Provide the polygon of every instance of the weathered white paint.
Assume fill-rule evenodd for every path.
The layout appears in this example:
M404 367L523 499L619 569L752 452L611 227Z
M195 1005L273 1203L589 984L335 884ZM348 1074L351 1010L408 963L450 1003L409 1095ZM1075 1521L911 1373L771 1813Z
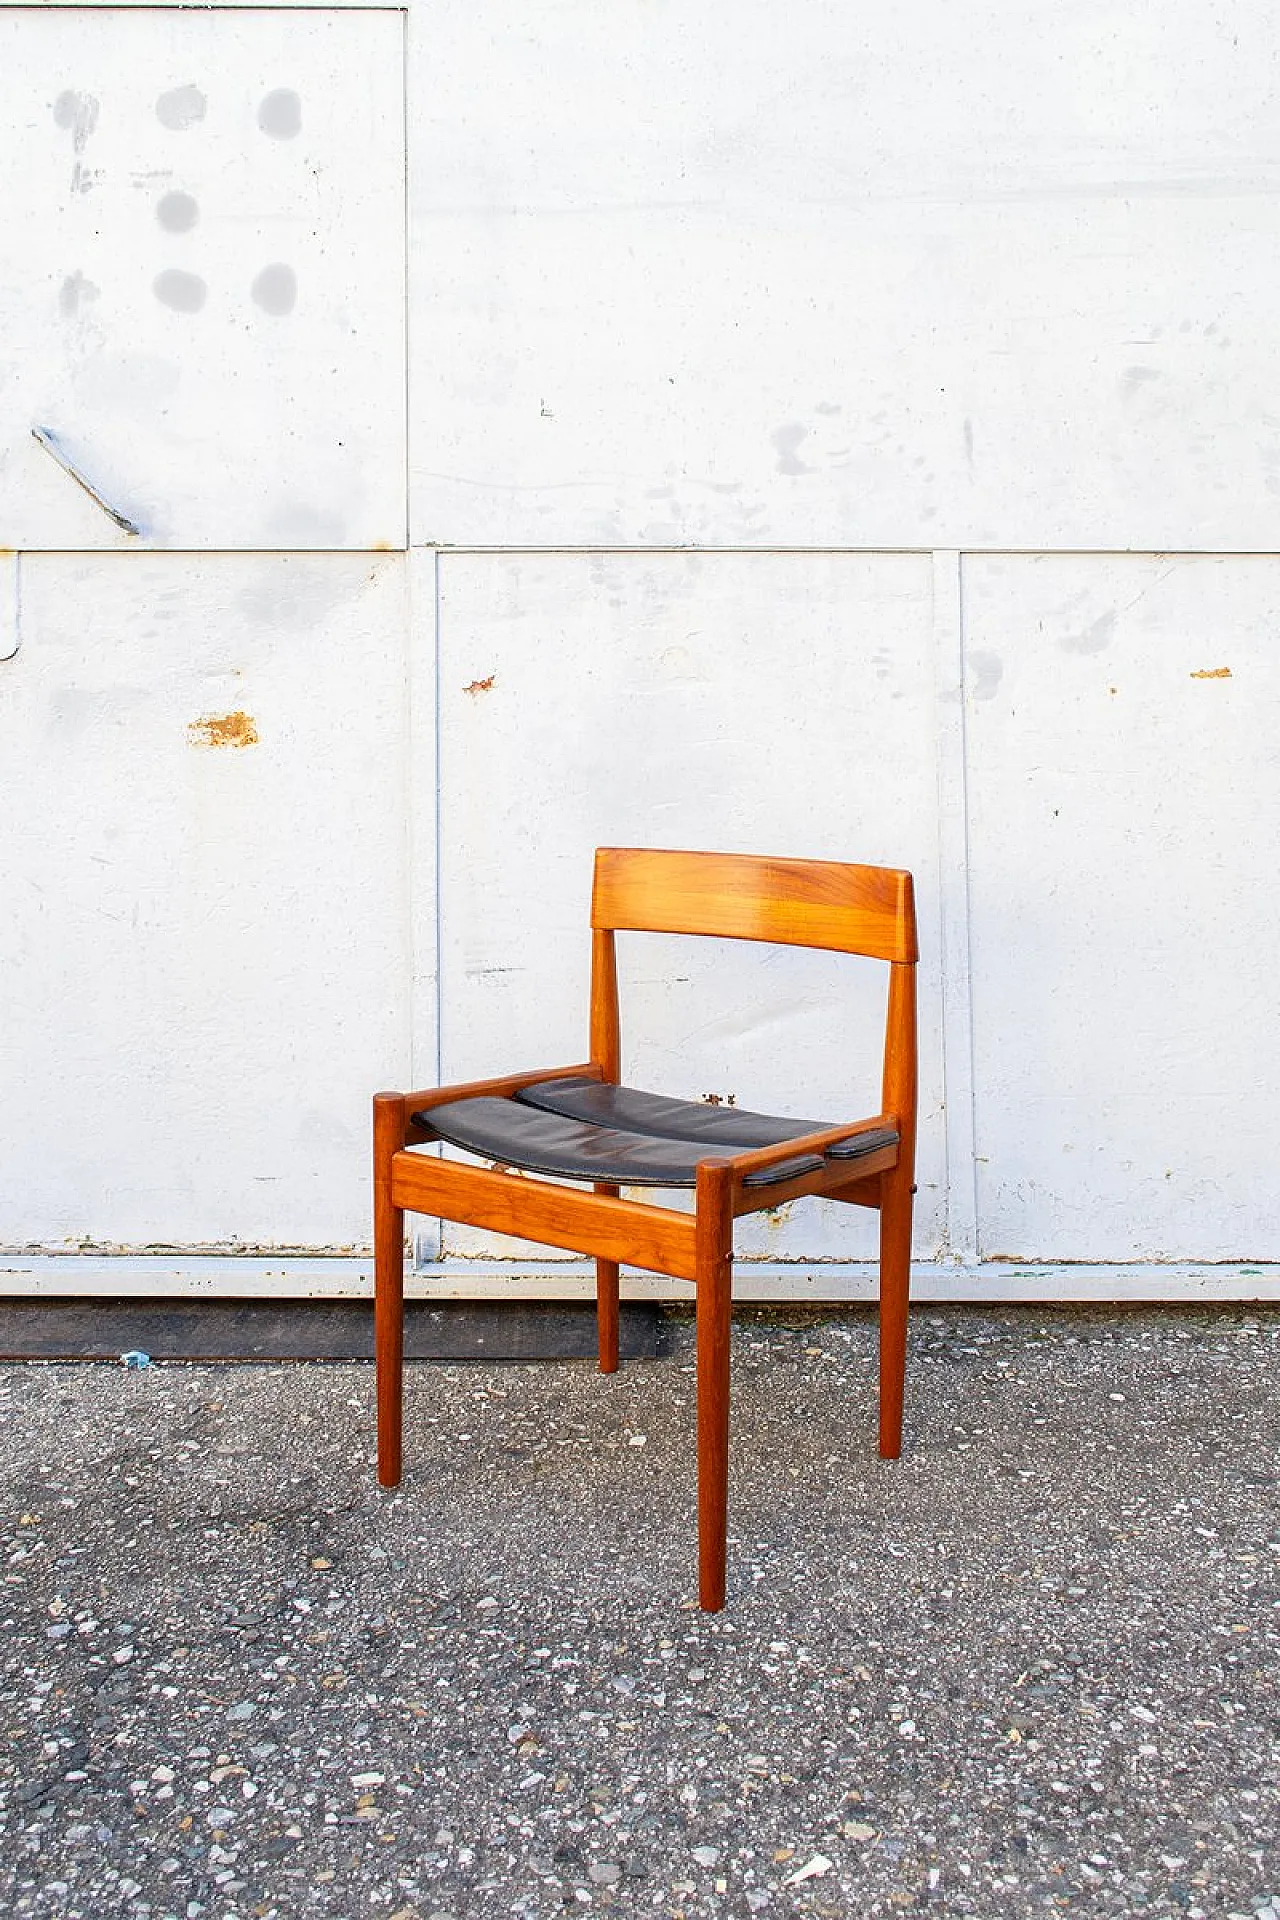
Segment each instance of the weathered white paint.
M941 980L945 1183L945 1252L950 1261L973 1261L978 1243L973 1124L974 1092L970 933L967 774L964 707L964 634L961 554L941 550L933 555L933 612L936 653L936 740L939 895L937 962Z
M411 95L432 102L410 128L414 301L426 317L413 377L414 540L452 544L1274 549L1280 476L1280 335L1273 324L1280 176L1273 107L1279 66L1272 10L1259 0L1132 0L1083 10L1024 0L907 0L888 11L826 0L786 8L771 0L684 0L659 17L645 0L541 7L453 0L413 16Z
M79 11L86 9L98 11L120 11L122 0L0 0L0 9ZM324 12L394 12L403 14L408 8L389 8L386 0L325 0ZM263 0L216 0L216 10L211 0L207 0L205 10L226 13L253 14L263 10ZM270 11L319 12L316 0L270 0ZM128 0L131 5L151 5L153 0Z
M0 297L7 378L0 385L0 543L28 548L145 547L276 549L401 547L405 543L403 34L396 13L307 14L242 13L229 23L215 12L149 8L105 12L0 8L0 72L6 76L0 147L5 213L0 226ZM49 428L56 448L140 535L124 533L31 434Z
M1280 1242L1280 1195L1274 1170L1280 1131L1280 1067L1274 975L1276 905L1270 865L1280 838L1280 761L1275 750L1280 674L1275 635L1280 561L1163 558L971 559L965 563L974 1013L981 1234L985 1254L1069 1260L1275 1258Z
M6 984L0 1035L0 1244L71 1245L360 1245L366 1241L368 1092L400 1075L408 1054L409 962L403 556L224 556L202 559L30 556L23 561L23 650L0 671L0 724L8 801L0 852L0 973Z
M679 844L865 860L915 870L927 953L921 992L923 1080L918 1245L935 1249L941 1240L943 1170L939 1049L933 639L929 563L912 557L628 556L441 557L440 617L442 1074L446 1080L482 1075L516 1059L534 1066L582 1059L586 1043L591 857L595 844ZM619 941L626 1073L636 1083L687 1097L732 1094L746 1107L836 1118L877 1112L886 968L843 956L637 935ZM741 1224L745 1251L849 1258L873 1243L864 1211L813 1202ZM446 1246L489 1244L451 1231Z
M923 970L922 1297L1195 1297L1275 1286L1277 1094L1265 853L1277 836L1272 605L1280 553L1280 350L1271 315L1280 179L1272 136L1279 50L1262 0L1138 0L1066 13L1042 0L909 0L886 16L839 3L558 1L413 0L408 11L1 7L0 544L0 684L0 949L7 999L0 1039L0 1243L182 1248L164 1263L11 1267L39 1287L124 1291L163 1270L167 1286L364 1287L365 1262L193 1263L198 1246L364 1247L368 1232L366 1105L372 1087L582 1052L589 849L604 839L762 848L912 864L920 882ZM658 1085L837 1113L874 1080L869 970L738 947L681 954L625 942L630 1069ZM871 1222L814 1205L742 1232L749 1287L861 1298ZM500 1265L486 1240L418 1225L423 1287L582 1286L565 1263ZM30 434L52 426L68 459L144 536L126 535ZM251 713L256 745L195 747L190 723ZM304 556L306 547L397 545L417 541L405 560Z
M20 565L17 554L0 551L0 664L11 660L21 645Z
M406 681L409 755L407 787L408 877L404 907L410 930L409 1045L387 1086L397 1088L440 1085L438 864L440 825L438 802L438 734L439 558L433 550L414 549L408 554L409 620L406 653L410 666ZM441 1254L440 1222L414 1215L409 1227L415 1265L438 1262Z

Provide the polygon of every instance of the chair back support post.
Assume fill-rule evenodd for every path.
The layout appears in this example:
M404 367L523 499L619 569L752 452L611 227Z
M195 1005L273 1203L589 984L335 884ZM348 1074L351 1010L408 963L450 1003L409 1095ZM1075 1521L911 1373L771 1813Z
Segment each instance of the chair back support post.
M605 1081L618 1084L621 1073L620 1050L620 1026L615 941L612 929L595 927L592 933L590 1024L590 1058L601 1067Z
M916 962L904 962L891 965L887 1008L882 1086L882 1111L894 1116L899 1133L899 1163L909 1169L913 1164L916 1120L918 1063L916 995Z

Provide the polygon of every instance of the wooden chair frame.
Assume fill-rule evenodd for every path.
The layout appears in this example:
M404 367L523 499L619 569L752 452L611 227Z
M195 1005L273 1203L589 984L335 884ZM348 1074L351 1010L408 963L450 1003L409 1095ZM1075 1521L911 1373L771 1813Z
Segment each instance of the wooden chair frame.
M610 848L596 854L593 894L589 1061L436 1089L375 1095L373 1112L375 1292L379 1482L394 1487L402 1474L404 1215L410 1210L596 1257L599 1370L617 1370L619 1261L677 1278L695 1286L700 1604L718 1611L725 1601L733 1221L741 1215L813 1194L880 1212L879 1453L895 1459L901 1451L916 1118L916 931L911 875L896 870L748 856ZM580 1186L408 1151L432 1135L411 1116L463 1098L511 1095L538 1082L582 1077L617 1084L620 1077L620 1030L614 933L626 929L721 936L840 950L889 962L880 1113L745 1153L711 1153L697 1161L694 1214L620 1197L617 1186ZM879 1147L851 1164L827 1159L819 1169L760 1188L744 1185L751 1173L886 1127L897 1132L897 1146Z

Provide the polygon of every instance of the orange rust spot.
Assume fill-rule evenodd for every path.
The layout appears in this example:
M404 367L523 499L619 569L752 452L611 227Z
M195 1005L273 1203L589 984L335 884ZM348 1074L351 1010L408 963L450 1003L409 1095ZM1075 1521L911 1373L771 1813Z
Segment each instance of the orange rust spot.
M1189 677L1198 680L1217 680L1230 679L1232 675L1231 669L1225 666L1217 668L1193 671Z
M496 674L491 674L485 678L476 680L463 687L466 693L473 696L490 691L495 686Z
M259 743L259 735L253 718L241 709L228 714L203 717L191 723L187 730L189 743L208 748L245 748Z

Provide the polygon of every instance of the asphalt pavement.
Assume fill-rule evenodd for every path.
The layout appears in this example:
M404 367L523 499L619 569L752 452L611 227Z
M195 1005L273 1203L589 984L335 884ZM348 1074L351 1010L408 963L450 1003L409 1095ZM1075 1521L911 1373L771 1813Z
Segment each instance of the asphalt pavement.
M692 1325L673 1319L668 1353L602 1378L585 1361L416 1363L408 1373L405 1483L386 1494L373 1476L372 1369L366 1365L0 1366L0 1913L172 1920L465 1920L602 1911L633 1915L1144 1915L1150 1920L1280 1920L1277 1836L1280 1616L1280 1312L1273 1308L1094 1310L921 1308L912 1319L906 1453L896 1464L875 1457L875 1323L865 1311L743 1316L735 1327L728 1608L716 1617L695 1610Z

